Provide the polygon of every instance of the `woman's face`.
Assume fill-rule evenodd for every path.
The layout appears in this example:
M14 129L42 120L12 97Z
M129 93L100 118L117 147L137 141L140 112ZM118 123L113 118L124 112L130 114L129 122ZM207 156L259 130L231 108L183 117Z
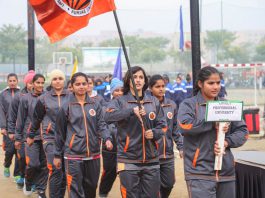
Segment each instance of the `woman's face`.
M72 84L70 83L69 82L67 89L68 91L73 92Z
M45 81L44 78L40 77L35 81L33 83L33 88L35 93L38 94L42 93L43 91Z
M64 88L64 79L61 77L57 76L53 78L51 82L51 86L56 90L60 90Z
M133 76L135 83L137 91L142 91L143 88L145 84L145 80L143 71L141 70L137 71L134 75L133 73ZM130 87L132 91L133 89L133 85L130 79Z
M115 89L112 94L113 98L119 97L123 95L124 92L122 87Z
M211 74L211 76L206 80L202 83L200 80L198 83L199 86L202 94L204 98L206 101L210 100L214 100L218 95L218 94L220 91L221 87L220 80L221 80L219 74Z
M17 88L18 83L18 79L14 76L12 76L8 78L8 84L9 88L13 89L16 88Z
M73 92L77 95L81 96L85 95L88 89L88 83L85 78L86 77L80 76L78 76L72 86L73 90Z
M26 84L26 87L28 91L32 91L33 85L33 84L34 83L30 82Z
M155 84L152 86L150 90L155 97L160 98L164 96L165 92L165 84L164 80L160 79L158 80L157 80Z
M88 91L90 94L93 90L94 86L94 84L91 78L88 78Z

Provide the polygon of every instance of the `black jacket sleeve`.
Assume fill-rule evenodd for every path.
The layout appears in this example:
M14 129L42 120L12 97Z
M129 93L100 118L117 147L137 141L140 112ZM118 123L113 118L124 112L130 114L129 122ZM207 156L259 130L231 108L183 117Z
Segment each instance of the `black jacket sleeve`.
M247 127L244 121L240 121L236 122L231 122L231 124L229 132L226 134L225 139L228 143L228 147L232 148L236 148L241 146L247 141L249 132L248 133Z
M67 125L67 111L65 107L64 107L60 109L57 116L55 128L55 149L54 153L56 158L62 158L63 154L63 150L66 139Z
M19 105L17 118L17 122L15 134L15 140L18 141L22 142L23 140L23 131L28 114L28 102L26 97L28 96L26 94L21 100Z
M10 107L9 105L8 115L8 119L7 123L8 127L8 133L13 134L15 134L16 124L18 111L20 100L20 94L18 94L20 93L16 94L11 102Z
M104 118L108 125L109 124L121 121L123 121L130 117L131 115L135 115L134 114L133 108L127 109L122 107L122 101L119 101L119 99L115 99L111 101L108 106L105 113L105 117Z
M42 98L39 98L36 104L33 115L32 125L31 130L28 136L29 137L33 139L35 137L35 133L40 127L40 125L46 113L46 110L44 105L43 102Z
M3 94L2 92L0 95L0 128L3 129L7 129L7 127L6 122L7 122L5 113L4 109Z

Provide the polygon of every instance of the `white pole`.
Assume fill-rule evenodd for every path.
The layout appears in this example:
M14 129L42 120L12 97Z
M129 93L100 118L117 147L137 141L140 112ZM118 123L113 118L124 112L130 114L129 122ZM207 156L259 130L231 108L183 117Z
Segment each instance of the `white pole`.
M224 151L225 147L224 149L225 134L223 130L224 126L225 126L226 122L219 122L219 125L217 137L218 144L221 149L221 153L220 154L215 156L215 161L214 170L221 170L222 168L223 155Z
M257 75L256 77L257 72L256 65L254 68L254 104L256 108L257 106Z

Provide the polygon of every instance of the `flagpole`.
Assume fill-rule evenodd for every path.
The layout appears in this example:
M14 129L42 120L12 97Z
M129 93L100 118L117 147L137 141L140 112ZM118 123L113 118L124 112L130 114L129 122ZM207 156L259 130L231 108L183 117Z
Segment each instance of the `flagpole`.
M125 57L127 65L131 80L133 87L134 93L135 91L135 96L137 100L137 102L139 109L143 109L142 108L140 101L140 100L133 76L133 74L131 70L131 66L128 55L124 40L122 32L120 26L118 18L116 11L117 10L113 10L113 12L114 16L118 31L121 43ZM144 116L142 116L144 129L147 130L148 130L147 123ZM150 141L148 140L149 145L151 150L153 151L153 148Z
M34 15L34 11L32 7L29 2L30 1L27 1L28 7L27 5L28 12L27 10L28 18L28 70L35 70L35 26Z
M190 0L190 13L191 29L191 33L192 51L192 65L193 83L193 88L197 87L196 86L196 79L200 69L201 69L201 62L200 43L200 28L199 5L199 0Z

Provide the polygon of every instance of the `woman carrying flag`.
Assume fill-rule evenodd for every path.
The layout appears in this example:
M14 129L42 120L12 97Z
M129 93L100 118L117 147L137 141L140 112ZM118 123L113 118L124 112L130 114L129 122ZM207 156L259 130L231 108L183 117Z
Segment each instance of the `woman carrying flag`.
M141 109L139 108L132 82L130 76L130 71L128 70L124 79L124 95L116 99L112 100L106 111L105 119L108 124L113 123L117 123L117 159L118 165L117 169L120 175L121 187L121 193L123 198L142 197L150 197L154 198L159 197L160 192L159 153L154 142L161 138L163 133L162 129L166 127L163 111L158 100L154 97L146 95L145 91L148 87L148 80L144 70L140 67L136 66L131 68L132 76L135 82L137 92L140 98ZM144 128L145 124L148 128Z

